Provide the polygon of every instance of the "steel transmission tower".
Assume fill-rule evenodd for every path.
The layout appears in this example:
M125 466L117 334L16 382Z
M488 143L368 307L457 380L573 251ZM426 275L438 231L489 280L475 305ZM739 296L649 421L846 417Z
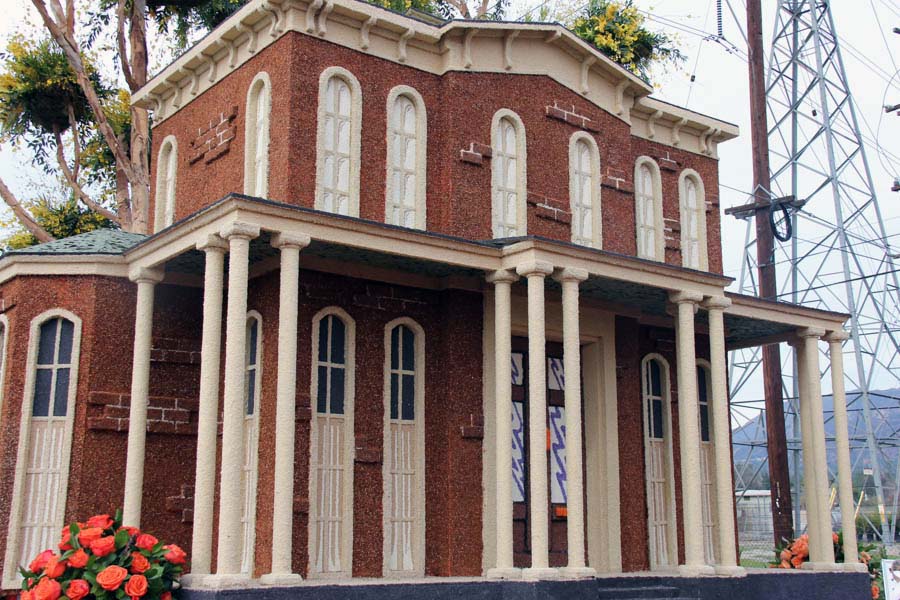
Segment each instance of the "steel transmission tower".
M854 464L862 462L870 468L881 519L881 539L891 542L897 513L897 490L886 499L884 483L889 477L897 487L900 476L896 432L883 408L873 403L873 391L900 386L900 287L892 250L878 204L829 3L821 0L779 0L768 62L766 89L771 189L766 191L772 206L774 228L778 237L772 260L777 269L777 299L850 314L849 339L844 345L849 411L862 411L859 429L850 433ZM795 526L799 532L799 452L795 358L790 346L783 346L784 398L789 398L788 419L795 497ZM745 398L759 388L760 350L733 352L730 358L731 396L738 406L751 404ZM734 209L731 214L747 220L747 235L739 283L741 292L758 295L758 267L753 210ZM739 466L736 480L739 486L742 478Z

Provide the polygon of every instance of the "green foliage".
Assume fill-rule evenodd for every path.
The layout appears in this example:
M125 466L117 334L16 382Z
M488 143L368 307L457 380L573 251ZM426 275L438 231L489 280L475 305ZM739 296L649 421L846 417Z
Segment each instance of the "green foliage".
M204 33L213 29L234 12L246 4L247 0L148 0L147 5L149 14L155 21L161 33L173 35L179 49L183 49L188 46L192 33L199 31ZM115 7L115 2L108 0L103 0Z
M109 229L115 228L115 224L103 217L84 207L73 198L63 203L55 203L46 199L40 199L26 206L36 221L52 236L59 239L103 228ZM3 246L8 250L29 247L37 244L38 240L26 230L19 225L19 229L3 240ZM3 223L8 227L17 226L17 222Z
M649 80L649 68L656 63L678 64L686 59L676 46L673 39L663 33L653 32L645 27L645 18L633 4L633 0L591 0L586 6L576 14L572 22L568 25L576 35L595 46L602 52L627 69L645 80Z
M439 0L367 0L372 4L401 13L406 13L411 10L426 13L444 19L452 18L453 10L448 3Z

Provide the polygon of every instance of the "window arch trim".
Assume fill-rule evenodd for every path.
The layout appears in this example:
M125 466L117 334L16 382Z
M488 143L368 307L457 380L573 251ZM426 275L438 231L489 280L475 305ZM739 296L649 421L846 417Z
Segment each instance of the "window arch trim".
M265 198L268 194L269 162L269 147L270 143L272 87L268 73L263 71L256 75L248 88L245 113L244 189L244 194ZM260 150L257 146L259 139L258 117L259 103L265 98L264 129L265 146L262 159L265 165L263 182L257 181L257 163L260 159Z
M19 587L17 565L20 542L19 537L25 498L24 497L25 475L30 443L30 430L36 381L37 364L41 327L45 322L57 318L66 319L73 324L70 376L63 436L63 447L60 469L62 475L58 493L59 502L56 517L59 527L63 527L68 489L76 395L77 391L82 327L82 320L72 312L61 308L53 308L42 313L31 319L27 352L25 385L22 399L11 511L8 523L7 541L2 581L3 587L9 589Z
M323 191L325 176L325 158L324 154L325 130L325 119L327 92L327 84L334 76L342 79L349 87L351 96L350 103L350 158L349 181L349 216L359 217L359 184L361 155L362 94L360 84L356 77L348 70L337 66L333 66L325 69L320 75L319 82L317 117L316 174L315 209L320 210L325 210L324 204Z
M416 141L415 174L416 179L415 196L415 228L425 230L427 227L427 145L428 141L427 132L427 114L424 99L416 89L405 85L398 85L390 90L386 104L386 151L385 222L390 223L391 200L394 190L392 172L393 156L391 134L392 126L391 121L394 105L401 97L405 97L412 102L416 112Z
M525 126L518 114L504 107L494 113L491 126L491 143L495 158L492 162L491 179L492 213L492 236L495 238L502 237L497 235L497 223L498 209L497 203L498 174L496 155L497 150L500 146L500 125L502 120L509 120L513 125L516 131L516 189L517 193L516 212L516 236L522 236L527 235L527 147Z
M5 388L8 359L8 351L10 335L10 323L7 314L0 314L0 329L3 333L2 345L0 343L0 416L2 414L5 398Z
M648 156L641 156L636 160L634 176L635 198L635 215L637 250L636 255L641 258L659 261L665 261L665 249L663 203L661 177L661 173L658 165L654 159ZM641 254L640 241L640 224L638 200L638 181L641 167L646 165L650 169L653 186L654 222L655 256L645 256Z
M174 221L177 193L177 181L178 149L177 138L172 134L163 139L157 156L154 219L155 231L159 231L171 225ZM166 182L171 171L171 190L169 190ZM172 170L173 163L176 168Z
M698 172L692 169L684 169L680 174L678 183L679 195L679 217L682 225L681 232L682 264L684 266L685 257L684 253L686 229L684 225L685 202L687 197L687 182L690 178L697 187L697 198L698 204L697 208L699 257L699 266L694 268L705 271L709 270L708 259L708 251L705 186Z
M592 224L591 247L602 250L602 214L601 191L601 168L599 148L595 138L582 130L574 133L570 138L569 149L569 184L570 208L572 215L571 235L573 243L578 243L583 237L576 234L576 214L578 199L576 195L576 173L574 167L576 163L579 143L586 143L589 149L591 164L591 177L592 181L590 202L592 211Z

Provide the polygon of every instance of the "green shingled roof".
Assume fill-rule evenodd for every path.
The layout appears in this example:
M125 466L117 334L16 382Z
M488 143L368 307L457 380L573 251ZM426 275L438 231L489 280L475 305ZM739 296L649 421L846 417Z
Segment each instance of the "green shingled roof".
M147 235L125 232L113 229L98 229L93 231L25 248L8 251L5 255L60 255L83 254L118 255L122 254L127 250L147 238Z

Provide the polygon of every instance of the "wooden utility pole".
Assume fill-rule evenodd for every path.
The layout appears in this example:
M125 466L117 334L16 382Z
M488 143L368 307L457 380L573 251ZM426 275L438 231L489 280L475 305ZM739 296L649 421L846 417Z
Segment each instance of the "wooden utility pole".
M758 267L758 295L762 298L775 300L777 289L774 259L774 237L769 217L769 206L771 199L766 92L764 65L761 0L747 0L747 23L751 129L754 201L759 207L755 212L757 261ZM768 463L771 486L771 502L775 543L780 545L783 539L792 539L793 533L791 489L783 404L781 361L780 348L776 343L762 347Z

